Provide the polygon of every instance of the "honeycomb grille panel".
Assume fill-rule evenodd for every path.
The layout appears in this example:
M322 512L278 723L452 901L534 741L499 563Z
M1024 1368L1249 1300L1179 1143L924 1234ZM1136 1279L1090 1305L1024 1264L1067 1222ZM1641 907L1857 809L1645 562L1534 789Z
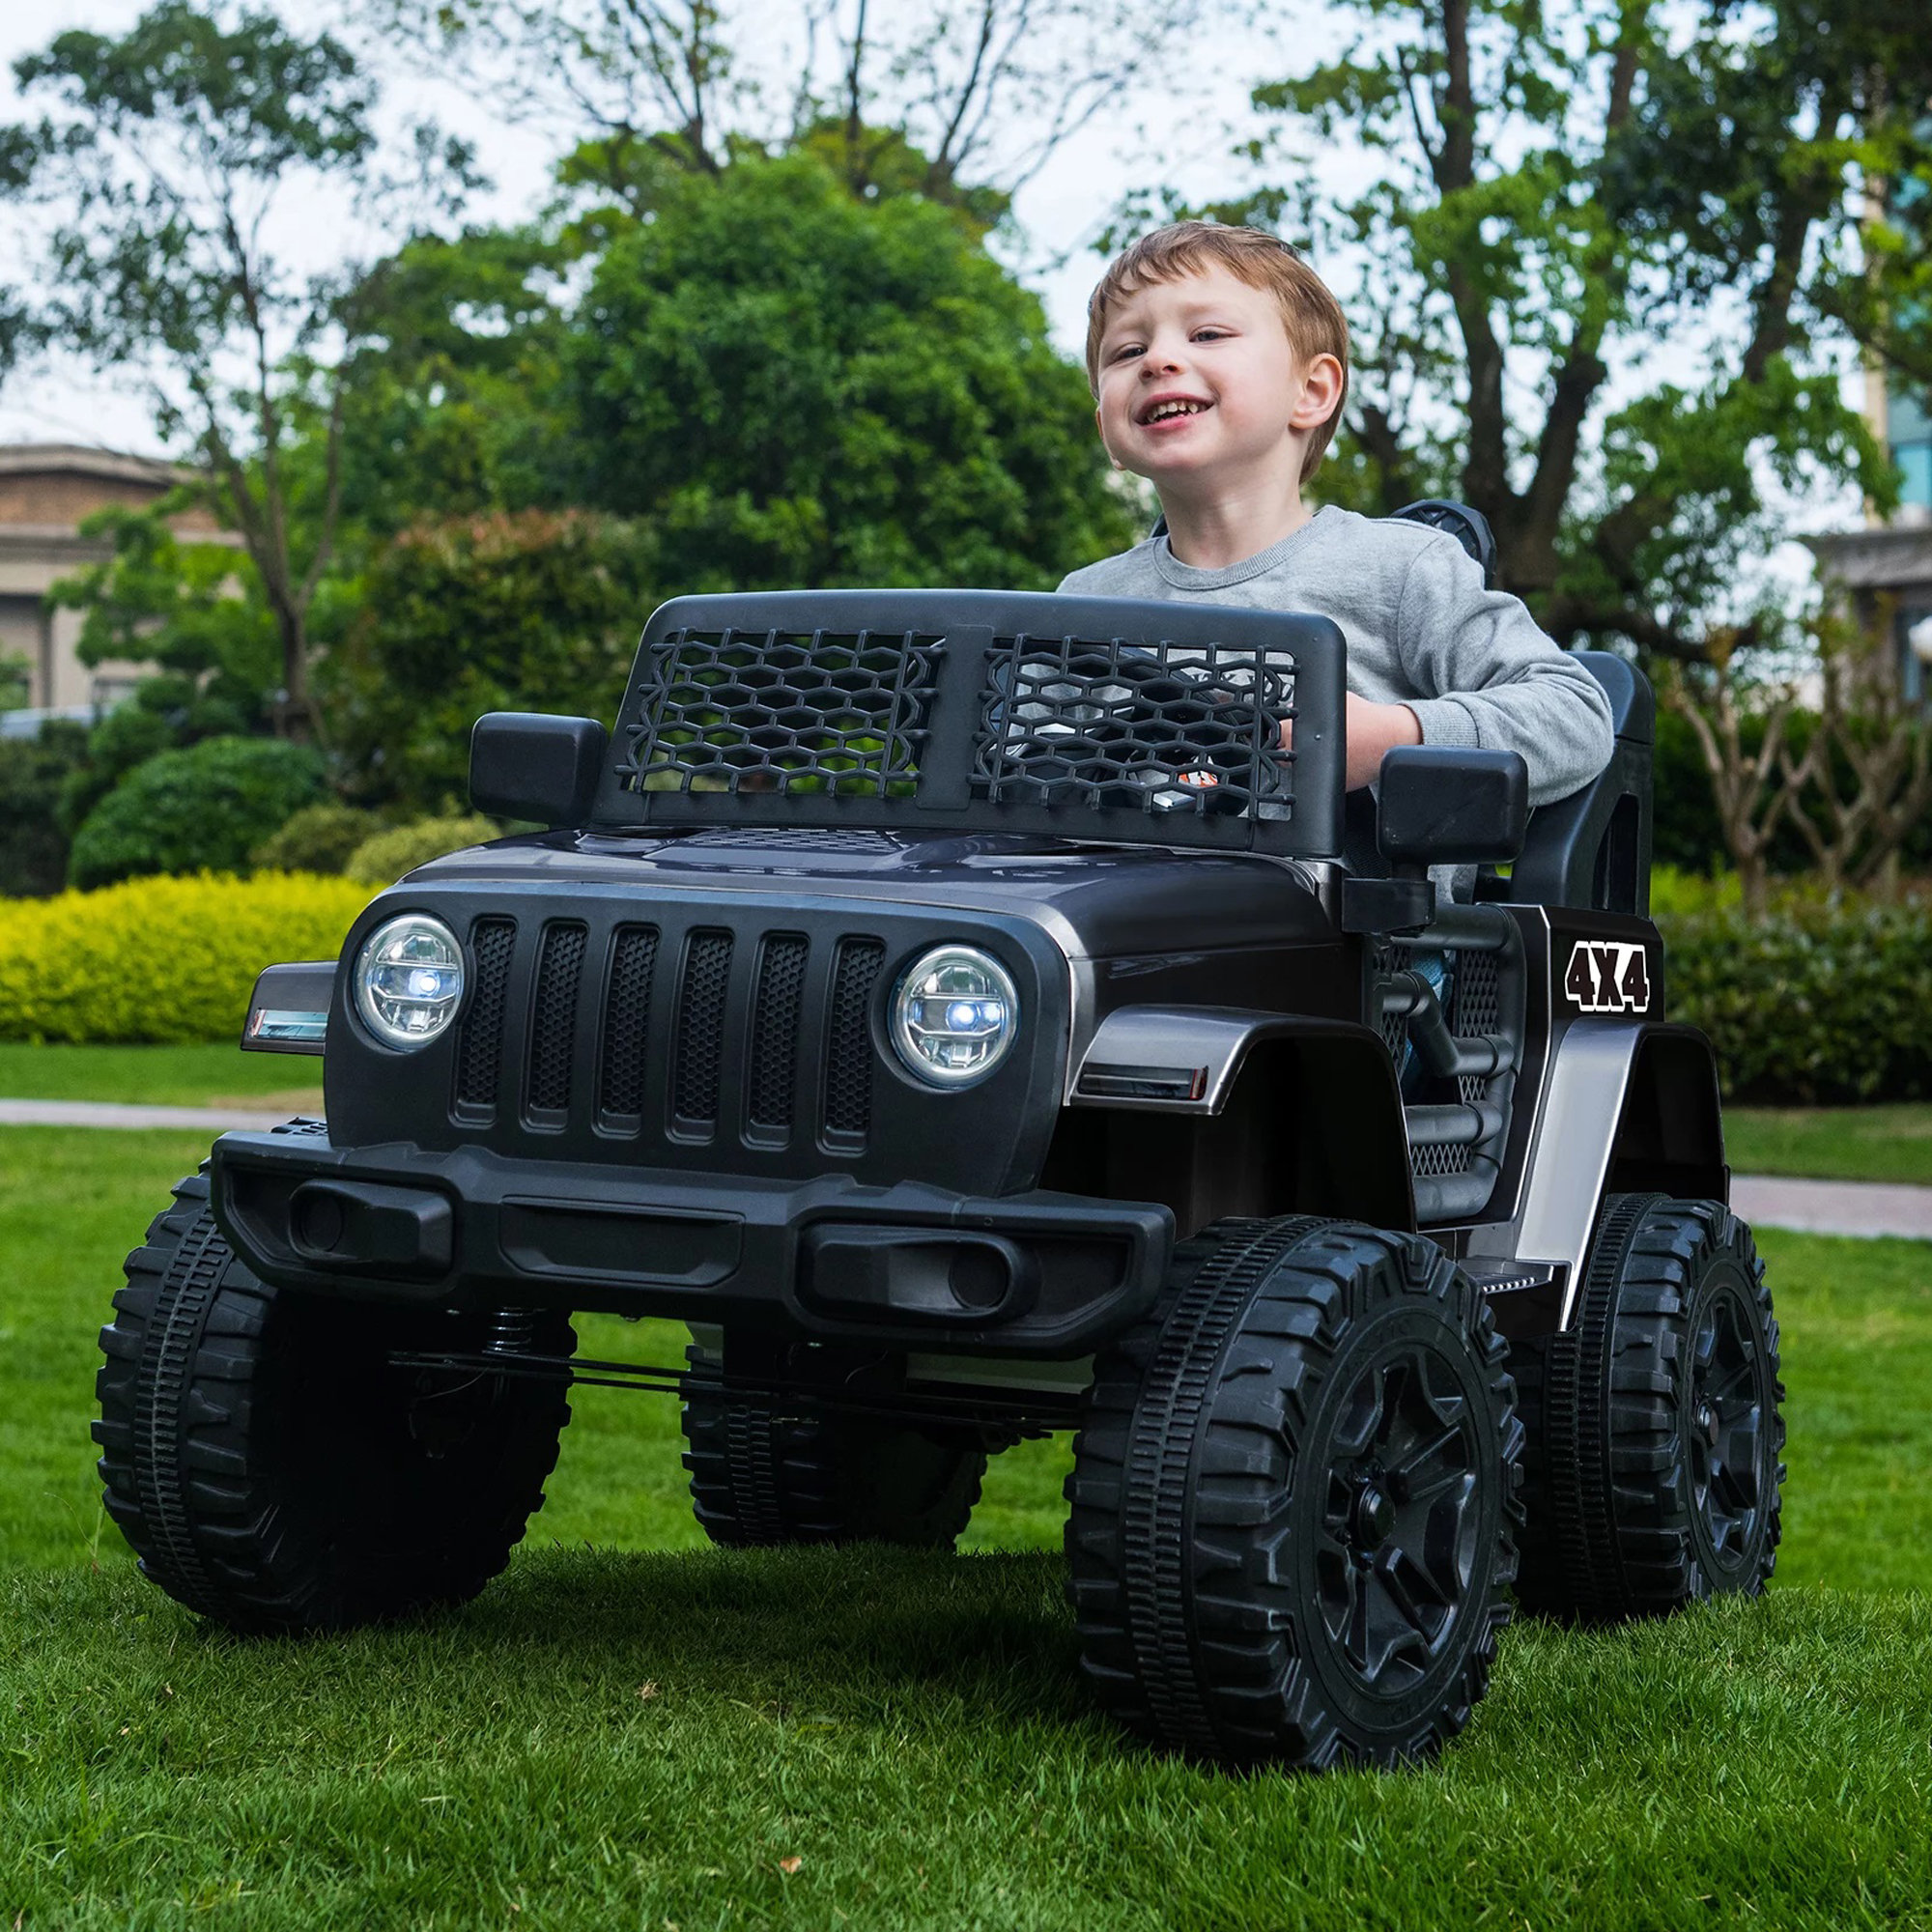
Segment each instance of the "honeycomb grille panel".
M609 1115L638 1118L642 1110L649 1037L651 991L659 942L657 927L629 925L619 927L614 935L600 1071L600 1110Z
M754 1127L789 1131L794 1118L794 1088L801 1009L809 950L805 936L796 934L774 934L766 940L760 961L753 1022L749 1121Z
M1293 793L1293 752L1280 748L1280 724L1293 719L1293 666L1244 648L1019 636L991 657L973 770L978 792L994 803L1125 807L1182 819L1219 814L1287 815Z
M889 833L860 829L844 830L834 828L729 828L697 832L680 840L680 848L760 849L782 849L852 854L884 854L898 850L898 841Z
M872 939L849 938L840 941L835 965L827 1043L825 1125L831 1132L861 1139L869 1132L874 1058L869 1026L870 997L884 961L884 945Z
M619 777L635 791L911 798L926 733L940 637L919 633L725 631L679 630L652 648L635 701L639 720Z
M673 1051L672 1100L674 1114L685 1122L714 1124L718 1117L725 1009L733 950L732 935L719 930L699 930L691 936L685 959Z
M476 982L463 1025L462 1038L458 1049L455 1095L457 1104L469 1113L495 1108L497 1092L509 974L515 945L516 923L508 919L486 917L478 919L471 928L470 949L475 961Z
M586 929L580 923L553 922L544 929L535 982L526 1102L531 1112L560 1113L569 1109L581 979L587 942Z
M1452 954L1456 975L1453 1030L1460 1037L1495 1034L1501 1030L1500 969L1497 955L1492 952L1469 950ZM1490 1082L1486 1077L1465 1075L1459 1080L1461 1098L1467 1104L1485 1097Z

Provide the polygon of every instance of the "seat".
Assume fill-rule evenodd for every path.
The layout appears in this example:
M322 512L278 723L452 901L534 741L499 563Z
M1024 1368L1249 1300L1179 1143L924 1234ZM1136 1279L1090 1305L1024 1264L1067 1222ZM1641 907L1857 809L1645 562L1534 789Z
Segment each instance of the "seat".
M1655 698L1648 681L1631 663L1605 651L1574 652L1609 697L1615 740L1606 769L1581 789L1533 811L1523 850L1503 884L1507 902L1568 906L1647 917L1653 839L1653 768L1655 734Z

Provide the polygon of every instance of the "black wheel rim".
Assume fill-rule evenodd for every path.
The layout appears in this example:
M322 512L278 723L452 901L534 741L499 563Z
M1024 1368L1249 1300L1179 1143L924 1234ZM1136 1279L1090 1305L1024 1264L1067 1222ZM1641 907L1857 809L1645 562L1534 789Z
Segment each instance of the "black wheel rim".
M1427 1341L1406 1340L1381 1350L1358 1371L1337 1411L1327 1449L1327 1472L1314 1573L1320 1615L1335 1654L1352 1679L1373 1696L1400 1697L1414 1688L1453 1645L1461 1613L1471 1598L1480 1538L1480 1438L1476 1413L1452 1364Z
M1702 1301L1693 1331L1686 1423L1692 1499L1712 1560L1722 1570L1750 1562L1761 1520L1766 1484L1765 1400L1762 1349L1751 1312L1738 1284L1726 1280Z

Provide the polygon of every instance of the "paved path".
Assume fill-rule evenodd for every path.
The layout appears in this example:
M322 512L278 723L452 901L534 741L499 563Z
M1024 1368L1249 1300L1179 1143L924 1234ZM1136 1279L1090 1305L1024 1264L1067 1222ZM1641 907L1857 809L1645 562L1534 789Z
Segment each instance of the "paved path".
M1833 1235L1871 1237L1888 1236L1932 1239L1932 1187L1740 1175L1733 1179L1732 1201L1739 1213L1754 1225ZM266 1129L281 1123L287 1113L73 1101L0 1099L0 1125L57 1125L112 1128L181 1128L213 1133L240 1128Z
M1932 1239L1932 1186L1826 1180L1778 1177L1735 1176L1732 1182L1732 1204L1741 1216L1756 1225L1799 1231L1865 1237L1889 1236Z
M219 1132L234 1129L269 1129L290 1119L289 1111L257 1112L216 1108L27 1099L0 1099L0 1125L47 1125L111 1128L179 1128Z

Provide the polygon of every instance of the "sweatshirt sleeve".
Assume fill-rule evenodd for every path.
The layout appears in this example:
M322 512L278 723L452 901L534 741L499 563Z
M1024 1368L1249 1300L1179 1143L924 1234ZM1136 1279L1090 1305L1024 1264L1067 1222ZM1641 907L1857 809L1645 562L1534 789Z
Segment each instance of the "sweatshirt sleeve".
M1424 744L1517 750L1526 759L1532 807L1568 795L1597 776L1607 764L1614 744L1609 700L1591 673L1540 631L1520 598L1485 587L1480 567L1451 535L1435 533L1417 548L1404 579L1397 613L1396 644L1406 679L1421 696L1406 700L1419 721Z

